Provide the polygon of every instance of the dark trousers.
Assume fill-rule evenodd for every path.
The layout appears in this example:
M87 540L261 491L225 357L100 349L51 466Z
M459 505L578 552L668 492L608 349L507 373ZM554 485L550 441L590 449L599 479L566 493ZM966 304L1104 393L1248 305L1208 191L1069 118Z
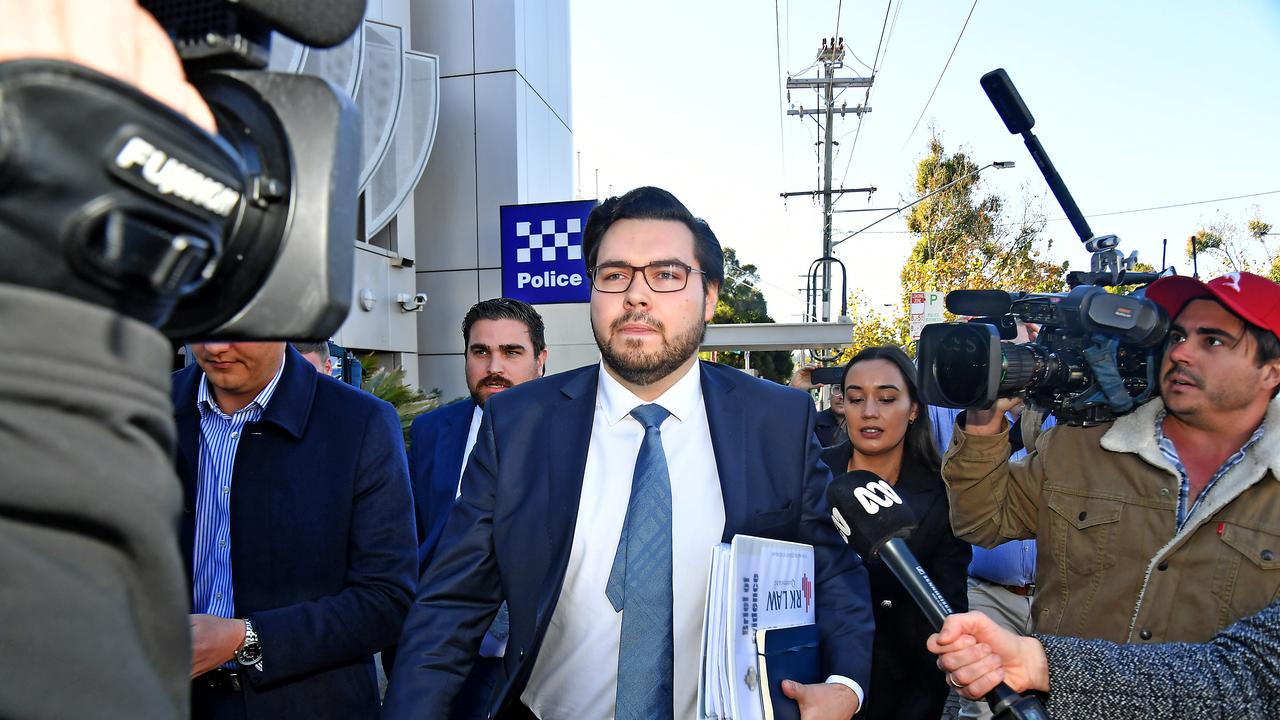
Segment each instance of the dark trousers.
M192 680L191 713L192 720L247 720L247 715L244 692L223 688L211 688L202 676Z

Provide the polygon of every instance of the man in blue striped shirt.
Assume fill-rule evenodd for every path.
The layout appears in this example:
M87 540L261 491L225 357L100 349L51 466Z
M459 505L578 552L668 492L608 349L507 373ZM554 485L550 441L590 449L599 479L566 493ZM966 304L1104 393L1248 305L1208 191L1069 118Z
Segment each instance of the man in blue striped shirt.
M191 568L192 706L194 718L376 717L378 702L372 654L395 639L410 601L416 567L416 536L402 434L396 413L389 404L317 372L297 351L282 343L199 343L190 347L197 363L175 375L174 399L179 431L178 471L183 480L186 500L181 540Z

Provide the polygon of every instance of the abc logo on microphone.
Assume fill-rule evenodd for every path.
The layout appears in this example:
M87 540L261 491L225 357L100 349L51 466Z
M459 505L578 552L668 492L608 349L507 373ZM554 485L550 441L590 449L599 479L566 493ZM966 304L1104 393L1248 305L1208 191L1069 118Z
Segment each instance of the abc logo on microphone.
M887 508L897 505L902 506L903 502L901 498L887 481L878 478L868 483L854 488L852 494L867 515L877 515L883 508ZM837 506L833 504L831 511L832 521L843 538L847 543L852 533L852 529L848 521L842 514Z

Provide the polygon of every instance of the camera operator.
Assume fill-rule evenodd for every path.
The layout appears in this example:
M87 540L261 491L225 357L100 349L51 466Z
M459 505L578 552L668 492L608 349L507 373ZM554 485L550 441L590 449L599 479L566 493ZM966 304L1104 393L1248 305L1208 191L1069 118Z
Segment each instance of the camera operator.
M188 711L190 652L187 625L187 583L175 539L181 492L170 461L175 435L169 399L170 343L153 327L109 307L24 283L19 273L0 273L0 507L0 678L0 717L183 717ZM181 115L210 132L215 126L208 108L187 82L170 40L152 18L131 0L0 0L0 69L15 60L38 58L76 63L136 87L173 108L174 123L184 125ZM22 137L0 93L0 136ZM9 269L31 267L29 257L6 256ZM33 258L48 248L31 247ZM12 229L0 221L0 234ZM56 247L51 226L49 248Z
M1280 403L1273 399L1280 384L1280 286L1249 273L1233 273L1205 283L1186 277L1165 277L1148 286L1146 297L1162 307L1173 320L1158 374L1160 397L1111 422L1089 427L1056 426L1044 434L1024 460L1009 463L1004 411L1016 401L1002 400L989 410L968 410L960 419L943 467L956 536L989 547L1017 538L1037 537L1037 591L1034 606L1036 632L1100 638L1117 642L1207 641L1222 628L1267 606L1280 590Z

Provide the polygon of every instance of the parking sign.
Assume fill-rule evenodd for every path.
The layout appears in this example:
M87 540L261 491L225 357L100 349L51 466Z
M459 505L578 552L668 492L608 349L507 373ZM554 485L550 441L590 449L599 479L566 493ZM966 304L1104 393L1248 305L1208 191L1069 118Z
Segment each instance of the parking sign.
M503 295L533 304L572 303L589 302L590 286L582 251L582 234L589 213L598 203L594 200L501 206L500 211Z

